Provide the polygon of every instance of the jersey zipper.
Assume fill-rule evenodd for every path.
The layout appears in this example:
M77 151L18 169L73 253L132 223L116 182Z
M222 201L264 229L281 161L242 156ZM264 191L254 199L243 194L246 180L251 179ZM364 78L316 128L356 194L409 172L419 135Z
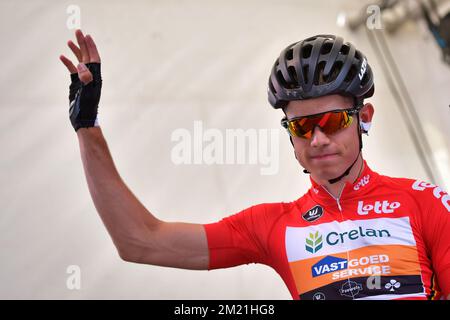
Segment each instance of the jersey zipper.
M320 186L336 201L336 202L339 210L341 214L341 218L343 218L342 213L342 208L340 204L340 199L342 195L343 190L345 187L345 185L344 185L341 190L339 196L337 198L332 195L324 186Z
M342 208L340 204L340 199L342 195L345 185L344 185L341 190L339 195L336 199L325 187L322 186L322 187L336 202L341 215L341 221L344 221L343 216ZM350 261L350 254L349 250L346 250L347 260L348 261ZM348 284L350 285L350 276L348 276L347 279ZM351 298L354 299L354 297Z

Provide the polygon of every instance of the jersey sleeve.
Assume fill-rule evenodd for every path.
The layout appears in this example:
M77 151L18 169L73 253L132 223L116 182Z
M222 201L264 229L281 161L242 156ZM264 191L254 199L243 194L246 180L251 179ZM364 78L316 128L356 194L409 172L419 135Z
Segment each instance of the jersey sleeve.
M421 207L421 217L423 234L428 253L430 257L437 282L441 292L446 299L450 299L450 195L439 187L428 183L415 181L413 187L417 192L416 197Z
M207 237L209 253L209 270L223 268L252 263L259 263L268 264L269 256L267 246L267 238L270 231L270 224L266 204L261 204L245 209L238 213L225 218L217 222L204 225Z

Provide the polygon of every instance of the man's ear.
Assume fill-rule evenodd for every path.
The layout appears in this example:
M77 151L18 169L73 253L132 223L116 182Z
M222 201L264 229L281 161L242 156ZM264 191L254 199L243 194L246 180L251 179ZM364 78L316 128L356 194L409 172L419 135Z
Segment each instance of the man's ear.
M374 112L374 108L372 104L370 103L366 103L360 111L360 120L363 122L368 123L372 122L372 120Z
M373 105L369 103L368 103L363 106L363 107L360 112L359 117L359 121L361 133L368 134L369 130L371 126L372 116L373 118L374 110Z

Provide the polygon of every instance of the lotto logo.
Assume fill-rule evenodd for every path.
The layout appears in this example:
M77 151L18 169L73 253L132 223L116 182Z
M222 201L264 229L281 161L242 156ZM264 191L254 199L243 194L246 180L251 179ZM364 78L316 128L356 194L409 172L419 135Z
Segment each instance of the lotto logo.
M366 186L369 182L370 178L370 175L368 175L364 176L354 187L354 190L357 191L362 187Z
M358 215L368 215L370 211L374 210L374 212L378 214L383 213L390 213L394 212L394 210L400 207L400 203L398 202L394 202L390 203L386 200L385 200L381 202L380 201L376 201L373 205L369 204L364 204L364 202L363 201L359 201L357 211Z
M436 199L440 199L444 207L446 208L449 213L450 211L450 195L448 194L438 186L434 185L433 184L420 181L415 181L412 186L412 190L423 191L427 188L433 188L433 194Z
M365 72L366 72L367 66L367 61L365 57L362 62L360 71L358 75L360 80L362 80Z

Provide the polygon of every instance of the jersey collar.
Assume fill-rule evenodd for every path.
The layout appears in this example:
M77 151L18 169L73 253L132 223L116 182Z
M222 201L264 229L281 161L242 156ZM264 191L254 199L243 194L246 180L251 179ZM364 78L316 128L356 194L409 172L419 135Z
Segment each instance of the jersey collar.
M375 172L370 169L365 160L364 161L364 168L357 180L354 183L346 182L344 187L339 198L340 201L347 199L351 199L360 197L374 188L379 177L379 175ZM336 200L323 186L319 184L310 177L311 183L311 187L308 192L312 198L316 201L320 203L327 203L336 202Z

